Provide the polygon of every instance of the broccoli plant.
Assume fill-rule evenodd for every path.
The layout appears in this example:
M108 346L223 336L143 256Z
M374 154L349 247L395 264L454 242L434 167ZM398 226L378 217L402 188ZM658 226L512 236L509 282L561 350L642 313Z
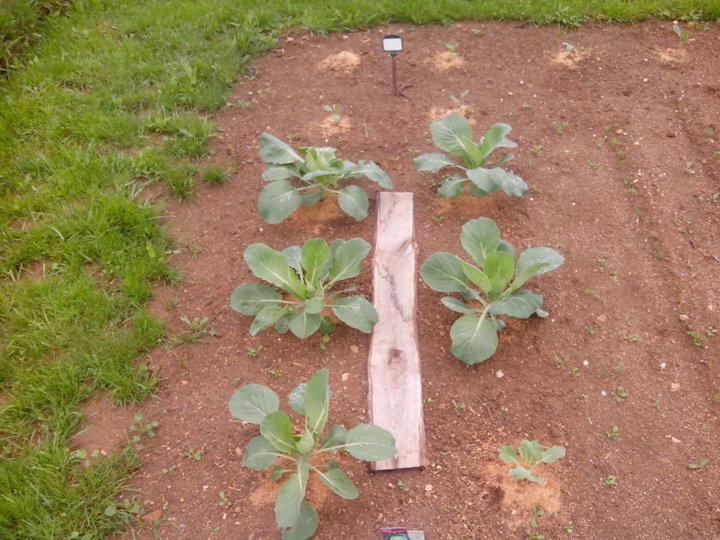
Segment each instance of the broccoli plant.
M388 175L375 163L362 161L357 164L339 159L335 155L336 149L328 147L305 147L295 150L279 139L264 132L260 138L260 156L268 165L262 176L264 180L270 182L261 191L258 204L261 217L270 224L280 223L295 212L300 205L309 206L322 199L328 193L337 194L339 207L346 213L359 221L368 216L368 196L364 189L357 185L350 185L340 188L339 183L344 180L365 177L375 182L385 189L393 189L393 185ZM295 185L289 180L296 179Z
M433 141L439 148L461 160L461 165L445 153L432 153L421 155L414 159L416 170L437 173L445 167L459 168L464 172L448 176L442 181L438 190L439 195L446 198L457 196L465 193L466 182L470 182L470 194L476 197L482 197L500 190L511 196L524 196L528 190L526 183L518 176L501 168L501 165L513 159L513 154L506 154L492 165L487 163L498 148L515 148L517 144L506 137L511 130L509 124L495 123L485 134L479 143L474 143L471 127L467 119L455 112L438 121L432 122L430 126Z
M274 467L271 478L275 481L285 480L276 497L275 506L276 525L282 531L282 540L303 540L311 537L317 528L318 516L316 511L305 498L309 477L312 471L334 493L345 499L356 499L359 495L357 488L335 460L327 459L321 464L323 456L343 451L360 460L376 461L390 458L397 453L393 436L383 428L370 424L361 424L349 430L340 425L333 425L325 435L331 395L328 382L329 373L327 369L319 369L307 383L300 384L290 393L288 401L291 408L305 418L301 433L294 433L291 418L279 409L279 398L269 387L256 384L247 385L239 389L229 400L229 408L232 415L245 422L259 425L261 434L250 440L243 455L242 464L256 471L266 470L280 459L282 463Z
M534 466L541 463L552 463L563 457L567 450L562 446L555 446L546 449L541 446L538 441L533 441L523 440L520 444L517 450L512 446L504 446L500 448L499 455L500 459L505 463L518 465L509 471L510 475L517 479L540 483L544 482L545 478L534 476L532 473Z
M251 244L245 251L244 259L255 276L282 290L282 294L272 287L260 284L241 283L233 292L231 298L231 307L242 314L255 316L250 328L250 334L255 335L273 324L280 333L290 331L298 337L305 338L319 330L327 335L335 327L328 313L334 314L341 322L368 334L378 320L377 312L367 299L360 295L340 296L356 289L352 286L333 292L329 292L341 281L352 278L359 274L361 262L369 252L370 246L364 239L337 240L329 245L321 237L307 241L302 247L292 246L279 252L262 243Z
M451 328L452 352L457 358L468 364L474 364L484 361L495 353L498 343L498 331L506 325L498 317L503 315L516 318L527 318L535 314L545 318L547 313L541 309L544 297L529 290L521 288L530 278L550 271L560 266L564 259L557 251L546 247L529 248L522 252L516 262L513 247L501 239L496 223L487 218L478 218L465 224L460 235L461 244L476 265L472 264L451 253L443 252L432 254L421 267L420 273L427 285L436 291L460 293L462 300L449 296L443 297L441 301L446 307L463 315L455 321Z

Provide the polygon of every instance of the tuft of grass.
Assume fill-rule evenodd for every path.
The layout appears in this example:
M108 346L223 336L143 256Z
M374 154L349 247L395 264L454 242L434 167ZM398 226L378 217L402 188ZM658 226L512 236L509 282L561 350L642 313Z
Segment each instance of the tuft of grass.
M203 178L207 183L212 184L226 184L229 180L229 176L222 167L218 166L208 166L203 172Z

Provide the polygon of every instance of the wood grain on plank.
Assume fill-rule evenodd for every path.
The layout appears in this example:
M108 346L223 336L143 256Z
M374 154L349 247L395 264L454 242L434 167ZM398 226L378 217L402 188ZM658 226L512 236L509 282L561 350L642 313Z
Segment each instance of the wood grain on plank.
M373 262L374 304L379 316L379 323L373 328L369 357L369 401L370 421L390 431L395 437L398 453L394 458L369 464L375 471L425 467L425 440L420 366L416 325L416 251L414 243L413 208L413 193L398 193L382 192L378 197L376 242Z

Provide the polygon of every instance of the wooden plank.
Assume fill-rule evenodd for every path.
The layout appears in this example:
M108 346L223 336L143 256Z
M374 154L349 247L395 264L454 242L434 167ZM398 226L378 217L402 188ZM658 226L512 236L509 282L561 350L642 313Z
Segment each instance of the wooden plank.
M420 366L416 325L416 251L414 243L413 208L413 193L381 192L378 197L376 242L373 262L374 304L379 316L379 322L373 329L369 357L369 413L371 422L388 430L394 435L399 453L393 458L369 464L374 471L425 467L425 443Z

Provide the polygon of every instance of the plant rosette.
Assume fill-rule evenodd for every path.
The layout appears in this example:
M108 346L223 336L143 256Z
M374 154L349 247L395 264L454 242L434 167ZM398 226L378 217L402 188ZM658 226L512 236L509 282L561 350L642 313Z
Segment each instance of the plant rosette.
M262 176L263 180L269 182L261 191L258 202L259 213L264 220L271 224L282 222L296 211L299 206L310 206L322 199L329 193L336 194L339 206L346 213L358 221L365 219L368 214L369 201L366 191L358 185L339 186L342 181L365 177L374 182L384 189L393 189L393 184L389 176L373 162L360 161L356 164L352 162L340 159L335 156L336 149L328 147L303 147L296 150L272 135L263 132L260 138L260 156L268 165Z
M303 428L299 434L295 432L290 417L279 409L279 398L270 388L256 384L243 386L229 399L229 408L232 415L240 420L260 426L260 434L249 441L242 459L244 465L256 471L263 471L274 465L271 475L272 480L283 483L276 496L275 507L276 526L281 530L282 540L305 540L315 533L318 522L318 513L306 499L310 474L316 475L332 492L345 499L352 500L360 496L357 488L335 459L328 456L344 451L358 460L377 461L390 458L397 453L393 436L386 430L372 424L361 424L349 430L340 425L334 425L325 433L330 404L329 373L328 369L319 369L307 383L301 383L289 394L288 403L293 410L304 417Z
M548 448L542 447L538 441L523 440L517 449L511 446L504 446L499 449L499 458L505 463L517 465L508 472L511 476L520 480L525 480L537 483L544 483L545 478L533 475L533 469L537 464L546 463L552 463L565 456L566 450L564 446L555 446Z
M307 338L318 330L325 335L331 333L335 327L328 313L349 326L369 334L379 319L375 308L365 297L358 295L344 295L355 290L355 285L336 291L331 291L339 282L355 277L359 274L362 261L370 251L370 245L362 239L338 240L329 245L322 238L307 240L303 247L291 246L279 252L262 243L251 244L245 251L244 258L254 276L271 284L276 288L265 285L247 283L237 286L231 297L231 307L242 314L255 316L249 331L252 336L274 325L277 331L284 334L289 330L299 338Z
M435 291L460 293L462 300L450 296L442 297L441 302L451 310L462 314L451 327L452 354L467 364L475 364L484 361L495 353L498 345L498 331L506 325L499 317L527 318L535 314L541 317L547 317L548 313L542 310L543 297L529 290L520 288L532 277L546 273L560 266L565 259L556 251L546 247L529 248L522 252L516 262L514 251L511 245L500 239L500 234L495 222L487 218L478 218L467 223L463 226L460 238L462 246L476 264L471 264L454 254L446 252L432 254L421 267L420 272L425 283Z
M438 190L439 195L446 198L462 195L466 190L466 183L470 183L470 194L476 197L482 197L500 190L511 196L523 196L528 192L528 187L524 180L511 172L505 170L500 166L514 158L513 154L506 154L492 165L488 164L494 152L501 148L514 148L518 145L506 137L512 129L508 124L496 123L489 129L478 143L473 142L472 129L467 119L455 112L430 124L430 130L434 144L449 154L461 159L462 165L445 153L430 153L419 156L413 160L416 170L437 173L448 166L463 170L461 174L455 174L442 181Z

